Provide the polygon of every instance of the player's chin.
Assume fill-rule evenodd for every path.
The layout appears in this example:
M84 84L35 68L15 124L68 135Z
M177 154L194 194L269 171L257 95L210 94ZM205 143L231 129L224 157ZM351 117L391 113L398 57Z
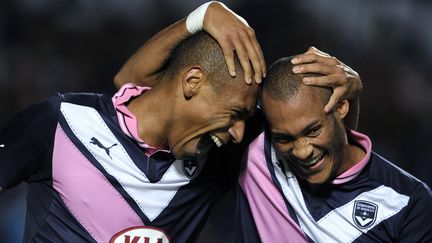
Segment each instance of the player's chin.
M305 179L309 184L316 185L322 184L328 182L329 178L329 175L325 174L318 174L316 175L305 177Z
M304 174L303 178L310 184L321 184L326 183L330 180L331 176L331 165L327 164L322 169L313 173Z
M180 160L184 160L191 159L194 157L196 157L196 153L191 152L193 151L188 151L185 147L176 145L178 146L173 146L170 151L173 156L177 159Z
M198 155L197 142L193 142L195 143L189 143L183 144L183 146L174 147L171 152L177 159L185 160L188 159L195 159Z
M171 149L171 153L178 159L184 160L191 159L196 159L200 157L205 157L215 146L216 148L215 142L212 140L210 132L200 136L195 137L187 142L180 145L181 144L179 144L175 146Z
M216 146L214 141L212 140L211 135L212 134L207 133L200 138L198 143L196 146L196 152L198 156L205 155L209 153L211 149L215 147Z
M180 152L176 152L172 151L171 153L172 153L174 157L178 160L193 160L197 158L198 156L196 152L195 153L191 152L182 151Z

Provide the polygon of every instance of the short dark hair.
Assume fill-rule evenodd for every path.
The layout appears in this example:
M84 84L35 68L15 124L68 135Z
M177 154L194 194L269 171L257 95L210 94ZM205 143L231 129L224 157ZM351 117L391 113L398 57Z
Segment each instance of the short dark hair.
M299 74L293 73L292 69L295 65L291 63L291 59L295 56L291 56L289 57L285 57L278 60L271 65L267 73L267 77L264 81L263 91L267 93L272 98L276 100L288 101L296 97L303 84L302 79L305 77L318 77L323 75L313 73L307 74ZM314 92L319 92L325 89L325 94L319 93L319 95L322 95L324 99L328 100L331 95L331 89L326 88L309 86L314 88Z
M184 40L176 47L166 65L163 72L163 76L170 79L174 77L180 70L191 65L198 64L202 66L208 77L213 88L218 89L225 86L225 81L231 80L231 79L223 53L221 48L216 40L204 31L201 31L191 36ZM236 69L241 69L240 64L237 58L235 58ZM242 72L236 70L237 74Z

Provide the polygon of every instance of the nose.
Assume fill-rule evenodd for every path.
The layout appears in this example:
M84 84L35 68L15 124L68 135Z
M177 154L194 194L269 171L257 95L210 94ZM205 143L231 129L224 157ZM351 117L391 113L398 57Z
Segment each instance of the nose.
M292 153L296 158L301 160L305 160L312 156L313 154L313 147L312 145L308 143L307 139L300 139L296 141L295 140Z
M228 133L229 133L234 143L239 143L242 141L244 134L245 125L245 121L241 120L237 121L235 121L232 126L228 129Z

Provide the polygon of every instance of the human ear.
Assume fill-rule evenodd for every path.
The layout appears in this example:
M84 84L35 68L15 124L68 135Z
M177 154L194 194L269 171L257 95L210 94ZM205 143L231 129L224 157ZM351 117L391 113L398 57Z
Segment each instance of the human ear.
M182 79L182 86L184 95L186 99L189 99L196 95L199 91L200 85L204 82L205 78L205 74L203 68L200 66L193 66L189 68L188 68L185 72Z
M336 112L337 114L340 118L341 119L345 118L349 111L349 104L348 100L344 99L344 100L339 101L336 106Z

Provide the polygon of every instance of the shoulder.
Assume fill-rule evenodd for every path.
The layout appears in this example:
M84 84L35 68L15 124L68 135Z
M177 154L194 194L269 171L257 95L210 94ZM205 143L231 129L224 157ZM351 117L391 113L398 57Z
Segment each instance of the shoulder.
M96 109L103 108L108 106L112 107L113 105L111 100L112 96L107 94L91 93L66 93L61 95L62 97L62 102L71 103L77 105L92 107Z
M265 132L263 131L249 144L248 148L244 154L242 160L241 172L240 177L241 175L241 180L248 176L253 176L265 171L267 167L266 162L266 153L265 155L266 149L265 150L266 139Z
M25 133L29 135L36 133L40 133L44 132L48 128L57 121L61 99L62 99L61 95L57 93L47 98L34 103L28 106L13 116L13 118L8 122L7 126L3 129L3 133L9 134L9 135ZM30 131L32 133L27 133Z
M94 93L66 93L61 95L61 99L60 110L62 115L65 112L71 112L75 115L79 115L80 116L84 114L82 111L88 111L92 110L98 113L103 116L116 117L116 113L111 99L112 97L111 95Z
M380 155L372 151L372 153L369 170L368 172L370 177L374 180L384 185L392 188L398 192L406 195L410 195L419 190L430 191L429 187L423 182L404 170L394 164Z
M38 114L41 115L45 115L52 114L58 112L60 104L62 100L62 95L59 93L55 93L49 97L39 101L30 105L21 112L17 114L19 115L17 116L24 115L34 115Z

